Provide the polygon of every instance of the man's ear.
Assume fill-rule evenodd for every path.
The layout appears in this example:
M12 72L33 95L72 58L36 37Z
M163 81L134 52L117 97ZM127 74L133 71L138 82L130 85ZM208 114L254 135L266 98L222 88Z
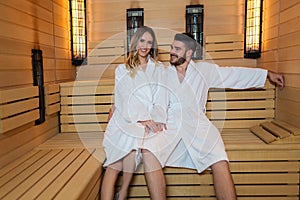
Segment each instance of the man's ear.
M194 50L190 49L186 51L186 56L191 58L193 55L193 51Z

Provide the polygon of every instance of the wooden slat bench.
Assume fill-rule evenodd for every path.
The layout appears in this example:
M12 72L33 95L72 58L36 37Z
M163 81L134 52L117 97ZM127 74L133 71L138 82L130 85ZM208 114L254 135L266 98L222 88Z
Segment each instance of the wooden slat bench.
M59 199L63 200L68 199L98 199L100 184L100 179L102 172L102 165L104 157L103 148L98 148L100 143L94 143L103 139L93 137L87 137L85 141L91 141L83 144L81 139L89 135L80 138L78 134L59 134L57 129L56 136L52 139L50 139L43 144L37 146L21 157L17 157L12 161L9 160L8 164L0 166L0 199L5 199L9 200L14 199ZM4 90L0 91L1 97L1 105L0 109L1 119L1 139L4 139L5 144L10 145L10 138L18 132L18 126L20 130L26 129L28 123L33 122L39 118L38 105L38 91L36 87L31 86L29 87ZM50 84L45 87L46 109L46 121L52 119L60 110L60 88L58 84ZM7 161L5 153L5 147L1 145L1 152L0 156L2 161ZM7 149L12 148L8 146Z
M264 88L260 89L238 90L214 90L210 91L207 107L207 115L221 130L225 145L230 161L230 165L232 173L237 189L238 199L247 200L253 199L270 200L294 200L299 199L300 145L299 147L300 137L296 135L278 140L270 144L267 144L259 138L250 132L249 128L258 124L274 120L275 110L275 90L274 86L267 82ZM100 139L106 127L108 112L113 100L113 81L80 81L78 82L61 83L61 130L67 134L81 133L79 135L97 135ZM197 174L195 170L171 168L167 167L164 172L167 180L167 191L168 199L201 199L210 200L215 199L211 171L206 171L202 174ZM129 199L150 199L142 171L135 174L129 190Z

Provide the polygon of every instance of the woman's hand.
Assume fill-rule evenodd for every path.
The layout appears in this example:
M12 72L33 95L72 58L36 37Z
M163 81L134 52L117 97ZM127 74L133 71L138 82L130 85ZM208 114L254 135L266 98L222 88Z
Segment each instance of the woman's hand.
M152 120L149 120L145 121L139 121L141 124L145 126L146 132L149 132L150 130L154 133L157 133L163 131L164 127L165 129L166 127L163 123L155 122Z
M115 107L113 104L109 111L108 119L108 123L113 115L115 108Z

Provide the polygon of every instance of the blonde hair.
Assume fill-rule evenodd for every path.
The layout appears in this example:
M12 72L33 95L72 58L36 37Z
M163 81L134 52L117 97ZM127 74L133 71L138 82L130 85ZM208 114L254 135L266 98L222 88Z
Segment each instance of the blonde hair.
M136 48L139 41L145 32L147 32L152 36L153 40L152 46L149 53L149 57L152 61L156 63L158 58L158 47L156 37L152 28L145 26L138 28L131 40L130 49L130 50L125 63L126 67L130 72L130 76L133 77L134 77L136 73L139 68L140 62L138 56L138 51Z

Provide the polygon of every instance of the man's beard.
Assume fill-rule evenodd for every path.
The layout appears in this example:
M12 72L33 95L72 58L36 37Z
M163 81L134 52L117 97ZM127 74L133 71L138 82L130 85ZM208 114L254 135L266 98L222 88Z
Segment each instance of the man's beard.
M178 58L178 57L178 55L172 54L170 54L170 64L174 65L175 67L183 64L186 60L186 56L184 55L185 56ZM173 62L172 60L172 56L174 56L179 59L176 60L176 61Z

